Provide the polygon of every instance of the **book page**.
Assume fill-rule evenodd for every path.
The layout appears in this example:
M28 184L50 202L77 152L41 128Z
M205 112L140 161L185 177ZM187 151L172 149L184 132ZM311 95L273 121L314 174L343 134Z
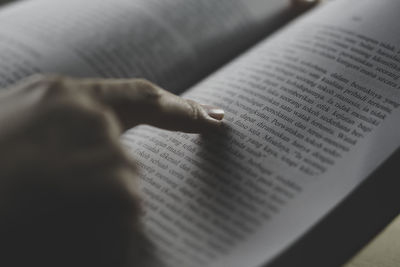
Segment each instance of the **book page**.
M147 127L136 129L125 136L124 141L136 159L141 170L141 190L146 212L144 220L148 234L155 244L163 266L255 267L268 263L304 234L344 198L400 146L400 86L400 33L396 23L400 4L397 0L375 1L374 0L332 2L297 21L272 37L262 42L253 49L190 90L185 97L224 108L227 114L225 126L218 131L201 136L166 132Z
M288 1L275 0L265 1L263 5L256 0L222 0L218 1L204 0L84 0L32 0L19 2L3 8L0 13L0 87L4 87L15 82L28 75L39 72L61 73L81 77L146 78L171 91L178 92L184 90L247 47L275 28L282 12L290 9Z

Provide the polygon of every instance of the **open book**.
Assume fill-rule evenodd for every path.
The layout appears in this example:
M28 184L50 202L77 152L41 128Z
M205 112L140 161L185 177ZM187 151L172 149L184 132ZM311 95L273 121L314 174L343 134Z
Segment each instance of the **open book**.
M400 147L400 31L397 20L400 9L400 2L396 0L337 0L321 6L267 37L267 33L275 28L289 7L287 1L273 0L30 0L5 7L0 13L0 86L7 86L32 73L41 72L54 72L87 77L144 77L184 97L223 108L226 112L225 128L205 136L168 132L144 126L124 134L123 142L137 160L140 168L141 191L145 209L144 224L149 237L155 245L162 267L253 267L278 264L286 252L318 226L324 218L346 199ZM214 70L227 60L232 61L218 70ZM297 262L290 266L312 266ZM243 48L255 45L242 55ZM325 267L333 263L328 258ZM268 38L257 43L263 35Z

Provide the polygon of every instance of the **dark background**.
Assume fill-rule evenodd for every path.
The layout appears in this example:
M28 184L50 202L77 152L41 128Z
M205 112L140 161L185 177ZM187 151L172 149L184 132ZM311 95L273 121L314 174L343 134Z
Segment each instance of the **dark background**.
M5 3L13 1L14 0L0 0L0 5Z

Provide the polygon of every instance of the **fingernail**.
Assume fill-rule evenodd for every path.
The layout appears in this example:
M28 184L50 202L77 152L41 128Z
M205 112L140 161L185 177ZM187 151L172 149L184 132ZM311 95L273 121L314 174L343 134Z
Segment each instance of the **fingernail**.
M207 105L201 105L205 110L210 117L217 120L221 120L223 119L225 114L224 110L221 109L213 106Z

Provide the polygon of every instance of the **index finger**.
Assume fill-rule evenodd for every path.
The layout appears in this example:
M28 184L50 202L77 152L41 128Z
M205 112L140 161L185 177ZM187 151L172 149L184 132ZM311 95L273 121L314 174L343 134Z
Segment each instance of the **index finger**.
M125 80L121 79L114 80L108 79L91 79L89 80L81 80L80 85L98 100L112 109L120 120L125 130L129 129L140 124L146 124L169 130L196 133L217 127L222 124L222 120L224 116L224 111L218 108L206 105L201 105L191 100L187 100L173 94L164 90L152 83L142 79L129 79Z

